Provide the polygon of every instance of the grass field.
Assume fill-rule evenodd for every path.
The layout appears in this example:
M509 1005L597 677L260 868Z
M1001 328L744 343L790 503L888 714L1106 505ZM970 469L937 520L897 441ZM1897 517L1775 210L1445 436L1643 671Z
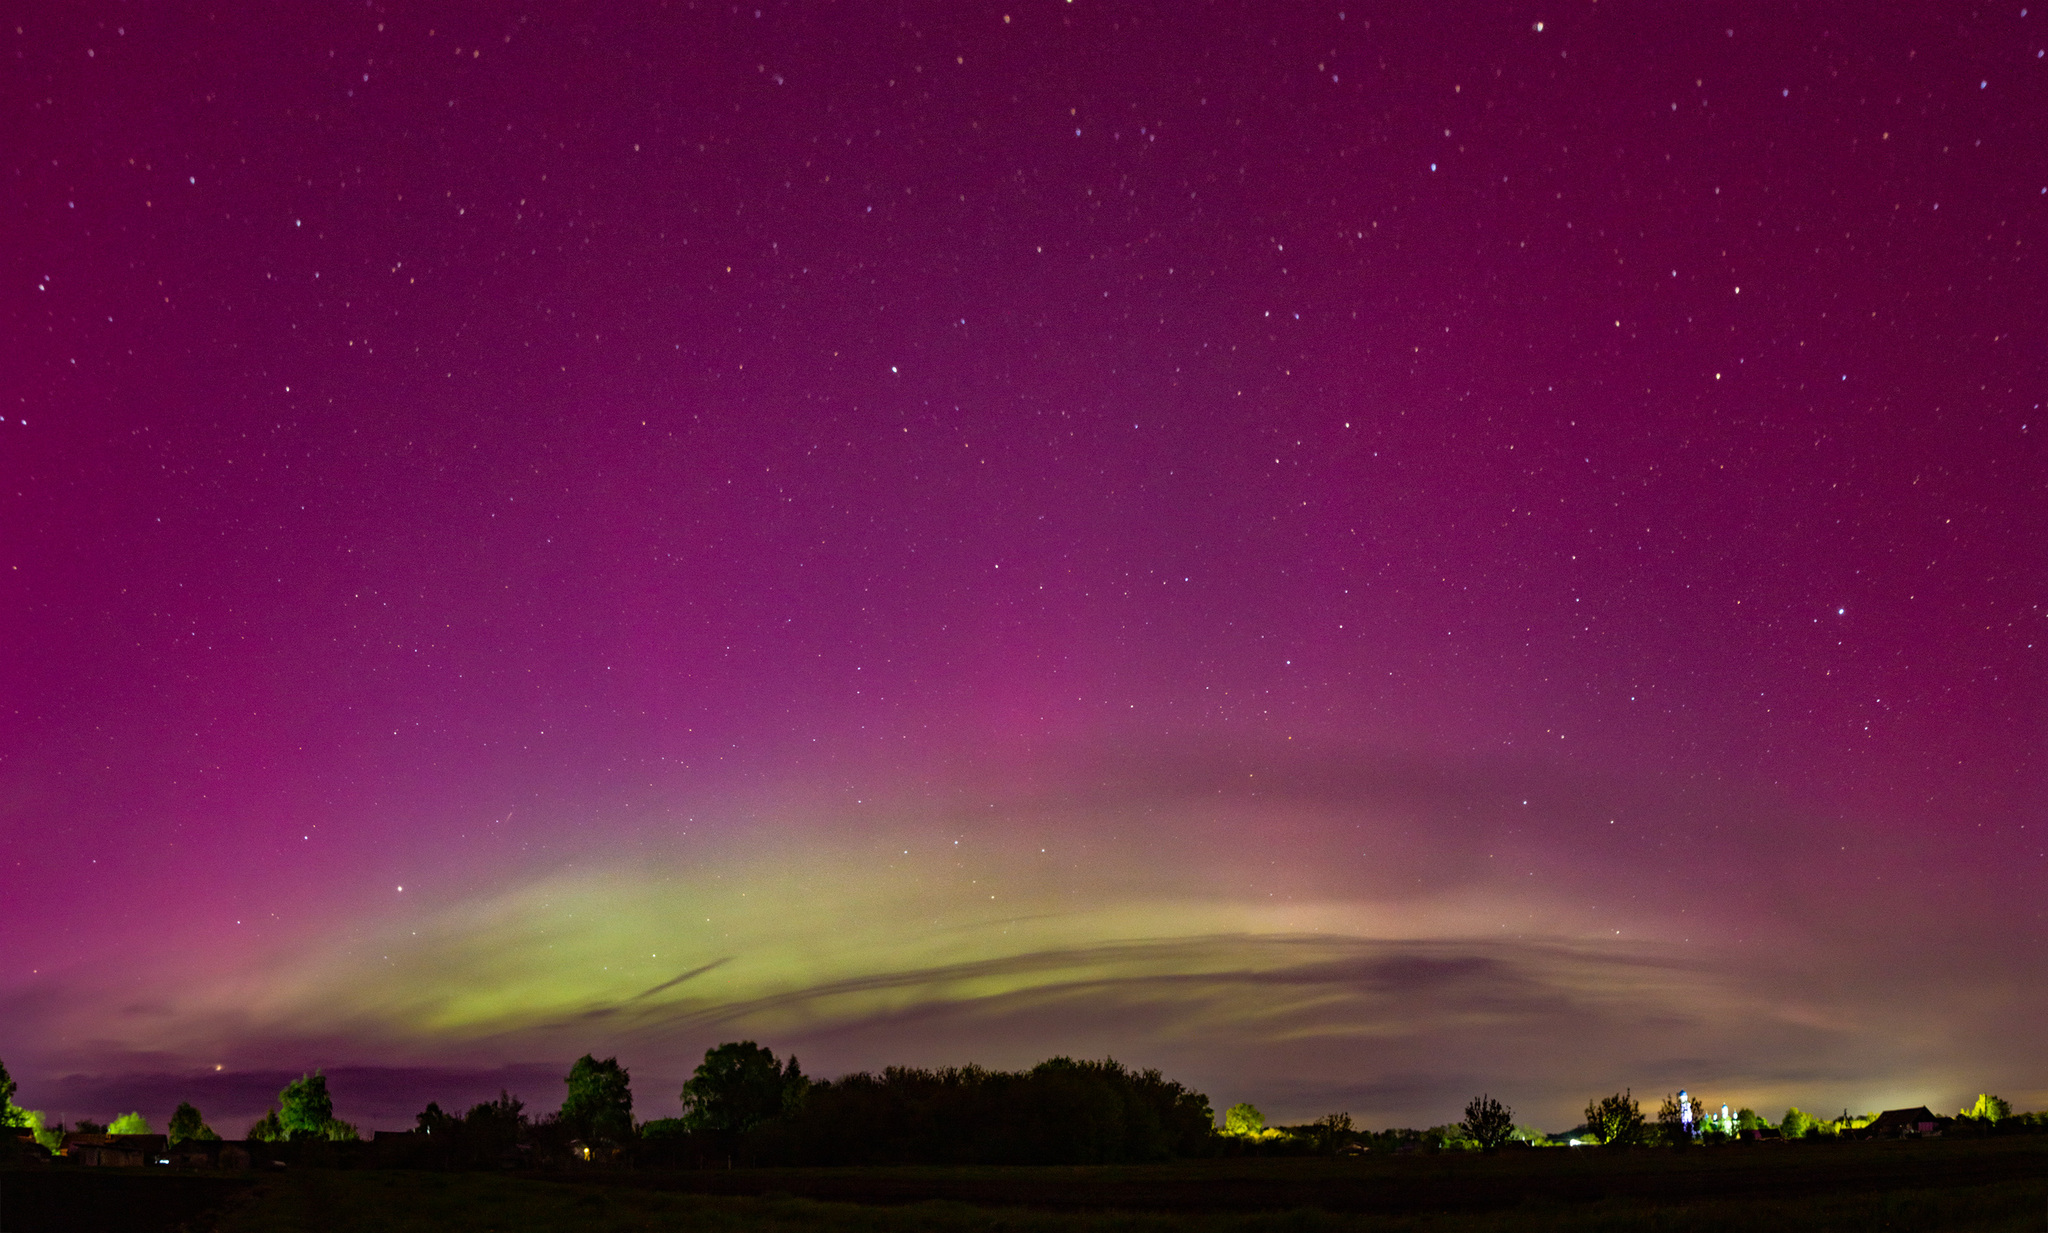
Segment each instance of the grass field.
M258 1233L459 1230L607 1233L629 1230L856 1230L874 1233L1100 1233L1182 1229L1223 1231L1407 1231L1646 1230L1710 1233L1767 1228L1806 1230L2048 1230L2048 1141L1998 1141L1733 1148L1685 1153L1532 1152L1492 1157L1457 1155L1351 1160L1241 1160L1114 1168L749 1170L690 1173L592 1173L546 1177L366 1170L299 1170L253 1179L182 1177L136 1171L49 1171L0 1174L0 1233L69 1233L74 1230Z

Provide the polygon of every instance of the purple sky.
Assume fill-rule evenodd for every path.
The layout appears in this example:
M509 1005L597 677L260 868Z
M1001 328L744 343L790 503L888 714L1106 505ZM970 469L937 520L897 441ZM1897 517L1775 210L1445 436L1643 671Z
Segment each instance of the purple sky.
M2044 494L2048 11L1958 6L1188 4L387 6L76 5L7 22L0 298L0 895L0 1051L29 1105L76 1118L194 1099L233 1134L285 1077L328 1066L343 1116L376 1126L513 1087L546 1108L571 1057L618 1053L656 1117L708 1044L748 1035L812 1071L1112 1053L1290 1121L1345 1107L1365 1125L1442 1123L1482 1088L1559 1127L1596 1092L1692 1090L1765 1109L2048 1099L2048 1072L2013 1027L2041 1016L2048 839L2048 494Z

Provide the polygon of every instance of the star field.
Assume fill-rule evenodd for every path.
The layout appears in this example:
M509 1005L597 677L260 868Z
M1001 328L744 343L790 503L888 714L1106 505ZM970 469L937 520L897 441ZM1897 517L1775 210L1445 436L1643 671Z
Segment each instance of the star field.
M1348 1106L1366 1124L1444 1122L1471 1087L1564 1119L1596 1088L1702 1085L1751 1103L1951 1104L1978 1089L2048 1100L2048 1081L1998 1026L2038 1012L2048 691L2043 417L2048 17L2023 7L1519 5L970 4L631 4L590 12L368 3L278 21L268 9L87 4L7 22L0 296L0 883L17 912L0 964L1 1050L28 1103L88 1116L188 1081L258 1112L268 1074L326 1065L366 1127L595 1049L649 1077L651 1117L708 1043L748 1034L834 1069L1112 1053L1286 1119Z

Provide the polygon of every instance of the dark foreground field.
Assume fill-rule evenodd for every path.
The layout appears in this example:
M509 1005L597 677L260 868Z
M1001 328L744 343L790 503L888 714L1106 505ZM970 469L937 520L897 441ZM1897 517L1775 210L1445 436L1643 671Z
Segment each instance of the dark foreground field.
M183 1177L141 1172L52 1170L0 1174L0 1233L85 1230L293 1233L298 1230L572 1230L587 1233L650 1229L731 1230L1011 1231L1298 1230L1483 1231L1644 1229L1725 1233L1732 1229L1858 1230L1909 1229L2041 1231L2048 1228L2048 1141L1752 1146L1689 1152L1541 1151L1486 1157L1457 1154L1331 1161L1243 1160L1105 1168L754 1170L688 1173L591 1173L545 1177L365 1170L300 1170L254 1179Z

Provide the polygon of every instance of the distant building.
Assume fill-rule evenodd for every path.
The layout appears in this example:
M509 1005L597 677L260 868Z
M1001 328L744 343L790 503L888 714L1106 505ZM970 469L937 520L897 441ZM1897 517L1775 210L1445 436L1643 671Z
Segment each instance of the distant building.
M242 1170L250 1168L251 1158L245 1141L187 1139L171 1148L168 1153L169 1163L175 1167L195 1169L227 1169Z
M34 1128L25 1126L0 1126L0 1139L12 1140L20 1145L20 1149L26 1151L28 1160L45 1161L49 1155L36 1138Z
M62 1154L86 1167L140 1167L159 1163L167 1159L168 1140L166 1136L157 1134L101 1134L67 1133L62 1140Z
M219 1140L185 1139L168 1149L168 1161L174 1168L216 1168Z
M1940 1118L1924 1106L1885 1111L1861 1130L1859 1137L1877 1138L1929 1137L1938 1134L1948 1119Z

